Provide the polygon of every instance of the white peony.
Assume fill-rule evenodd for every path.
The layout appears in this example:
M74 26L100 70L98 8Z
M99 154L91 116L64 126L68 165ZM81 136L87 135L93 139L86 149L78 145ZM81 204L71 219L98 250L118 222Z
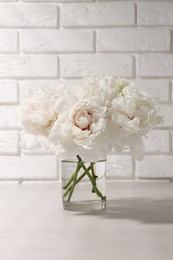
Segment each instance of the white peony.
M39 145L45 146L47 150L47 145L50 141L56 149L56 155L62 159L70 159L74 158L79 154L84 161L93 161L105 159L108 153L112 151L120 152L127 146L136 159L142 159L144 150L143 141L143 137L154 127L162 121L159 115L159 107L155 99L149 97L143 92L134 88L133 84L125 79L110 77L84 78L75 88L74 93L70 93L61 85L55 90L47 88L41 89L35 92L30 99L25 101L20 110L20 118L25 130L36 137L26 144L30 147L34 145L34 140L38 140Z
M112 140L110 124L110 116L106 107L101 106L101 101L99 97L92 97L77 102L64 116L57 120L52 128L49 136L51 141L55 142L56 140L60 140L57 144L57 154L60 158L67 159L69 158L69 156L73 157L79 154L83 156L82 158L86 161L96 159L105 159L108 152L111 151L113 142Z
M49 88L45 88L37 90L33 95L24 102L21 106L19 113L20 118L25 131L29 132L33 134L43 135L47 135L49 131L58 117L58 113L59 113L58 109L62 111L63 109L65 110L66 103L71 102L70 96L66 90L63 86L59 86L58 88L54 90Z
M122 91L124 87L131 84L128 80L124 79L117 78L111 77L88 77L90 78L85 78L79 82L79 83L75 88L75 94L79 100L82 100L86 98L89 98L93 96L100 97L101 104L110 108L112 100L116 98L121 91Z
M142 91L136 89L130 86L125 86L117 98L113 100L112 105L112 120L115 126L115 129L118 128L120 129L121 140L123 140L124 144L128 146L131 151L137 159L143 159L143 150L144 152L142 136L146 135L151 129L161 122L161 117L158 115L159 107L155 99L149 97Z

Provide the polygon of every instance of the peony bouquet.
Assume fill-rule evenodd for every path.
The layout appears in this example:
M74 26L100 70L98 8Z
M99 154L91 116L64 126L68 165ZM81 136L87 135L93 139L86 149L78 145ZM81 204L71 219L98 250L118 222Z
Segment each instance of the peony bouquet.
M68 201L70 201L75 186L84 176L89 178L92 185L92 191L103 200L105 199L97 187L97 177L95 174L93 166L96 161L105 160L108 153L115 152L119 153L128 148L136 160L142 160L144 151L143 138L151 129L159 124L162 120L159 114L159 107L155 98L150 97L144 92L135 88L133 83L125 79L110 77L89 77L82 80L76 85L72 91L67 90L63 85L59 86L55 89L46 88L37 90L33 95L22 104L20 110L20 117L24 130L35 137L42 147L49 144L54 147L55 151L57 157L64 160L77 160L77 166L68 182L64 186L65 191L64 196L68 196ZM80 169L84 172L79 176ZM84 163L89 163L88 168Z

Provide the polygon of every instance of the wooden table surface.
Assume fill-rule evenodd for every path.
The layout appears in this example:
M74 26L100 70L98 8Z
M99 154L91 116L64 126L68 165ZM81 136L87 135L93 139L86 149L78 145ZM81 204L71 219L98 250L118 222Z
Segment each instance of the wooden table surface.
M84 213L64 211L62 208L60 188L57 182L26 182L22 184L1 182L0 185L0 260L104 260L173 260L173 183L163 182L151 182L147 183L143 182L120 182L108 183L108 187L107 191L108 197L107 210L91 213Z

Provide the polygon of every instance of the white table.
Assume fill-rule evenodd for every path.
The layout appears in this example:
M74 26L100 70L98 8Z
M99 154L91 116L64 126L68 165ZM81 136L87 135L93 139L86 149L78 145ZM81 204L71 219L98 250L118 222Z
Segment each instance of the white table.
M81 213L64 211L62 208L59 184L55 182L40 183L36 182L22 183L24 184L10 183L0 183L0 260L103 260L173 260L173 183L162 182L164 183L115 182L108 185L108 201L106 210L93 213Z

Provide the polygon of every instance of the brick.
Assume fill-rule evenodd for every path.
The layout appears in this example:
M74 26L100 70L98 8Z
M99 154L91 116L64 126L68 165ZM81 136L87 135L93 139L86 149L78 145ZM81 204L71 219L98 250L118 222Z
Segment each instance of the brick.
M57 76L57 68L58 66L57 61L57 57L52 55L41 55L37 56L31 55L33 56L25 55L15 55L7 56L9 55L5 55L0 57L0 77L17 77L21 78L26 77L40 77Z
M2 107L1 105L0 110L0 128L14 128L19 127L19 122L17 114L18 114L18 108L15 106L9 106L11 107L6 106Z
M74 55L73 54L69 55L60 55L60 73L62 77L80 77L87 76L108 75L121 76L128 77L132 77L133 75L133 57L129 55L117 54L78 54Z
M165 104L160 106L161 110L160 108L161 112L162 116L163 116L164 122L162 125L164 127L173 127L173 115L172 117L173 113L173 105L171 104Z
M173 3L170 1L152 1L150 2L142 2L137 4L137 14L138 12L137 18L138 16L137 23L140 25L173 25L173 14L172 16L173 10Z
M170 49L170 32L168 29L148 28L120 28L122 29L116 28L118 29L101 29L97 31L98 33L98 46L97 44L98 51L126 51L135 51L133 52L142 51L166 51Z
M143 139L144 141L145 152L169 152L169 145L170 147L169 140L169 132L164 130L154 130L150 131L146 138Z
M13 4L0 4L0 26L3 27L56 27L57 25L57 18L58 14L57 10L56 5L50 4L39 4L41 3L33 4L26 4L15 3Z
M132 160L131 156L128 156L124 155L125 156L117 155L108 155L107 159L106 168L106 175L107 179L131 179L133 174L132 173Z
M18 50L18 36L16 31L14 30L12 30L8 29L10 30L1 29L0 32L0 52L7 53L5 52L11 53L9 52L14 53L16 53Z
M12 155L18 154L19 151L18 147L19 135L17 131L0 131L0 152L1 156L3 153L3 155L8 154L14 154Z
M171 54L144 54L140 56L139 57L138 68L139 76L146 77L151 77L149 76L158 77L169 77L173 76L173 55Z
M145 91L148 95L158 98L159 101L162 102L169 102L170 98L170 84L169 80L163 79L149 79L151 80L145 79L137 79L133 82L135 82L135 86L141 90Z
M136 169L137 177L140 178L172 178L173 176L173 160L172 156L165 155L161 155L159 156L145 156L144 160L139 162L136 162Z
M24 157L14 156L8 157L0 157L0 168L1 170L0 175L0 179L15 180L32 180L30 179L39 180L45 179L47 180L52 179L56 179L57 178L56 165L56 160L54 156L33 156L35 157L29 156Z
M18 102L18 94L17 96L18 89L17 82L12 80L1 80L0 83L0 103L3 104L10 103L14 103Z
M39 53L50 52L48 53L55 52L89 52L93 51L93 31L89 30L62 30L50 29L52 30L44 29L36 29L31 30L23 30L21 34L21 48L23 52L28 53Z
M61 5L61 22L60 20L61 25L66 27L79 26L106 26L127 25L133 25L135 22L135 14L134 5L133 3L123 2L124 3L118 2L99 3L95 2L97 3L77 3Z
M59 85L63 84L70 90L72 90L74 86L75 86L77 81L76 80L72 80L66 79L68 80L23 80L19 82L20 88L20 100L21 102L25 100L27 98L32 94L32 92L36 91L38 88L42 88L49 87L53 89L54 89Z

